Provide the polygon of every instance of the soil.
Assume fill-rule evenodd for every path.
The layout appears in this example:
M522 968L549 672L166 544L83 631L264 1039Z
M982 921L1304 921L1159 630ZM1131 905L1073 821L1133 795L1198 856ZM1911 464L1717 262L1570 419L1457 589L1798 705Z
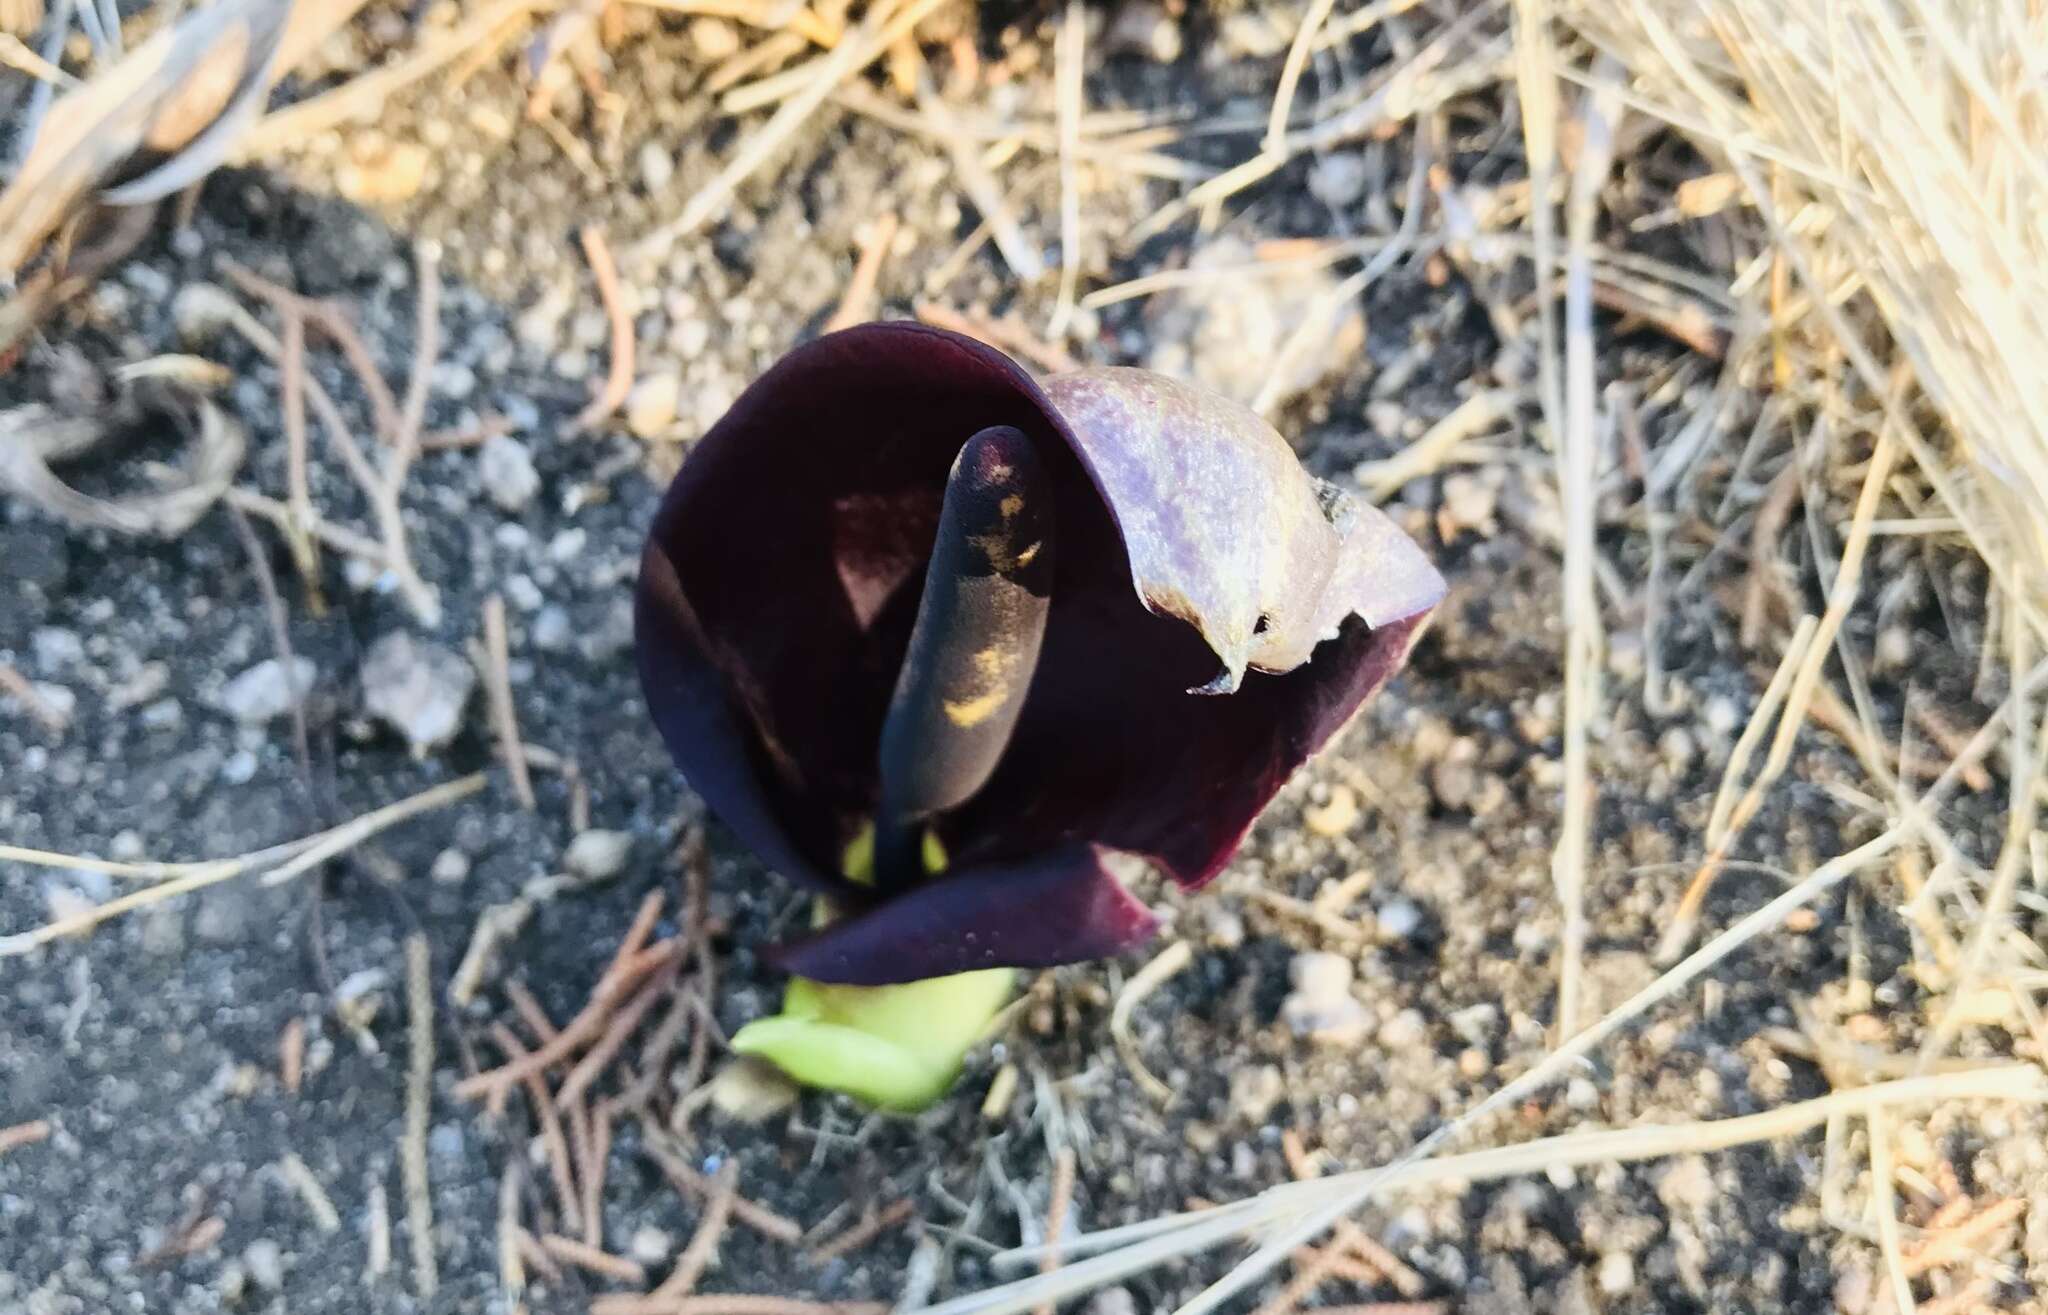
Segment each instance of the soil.
M622 250L718 168L736 133L693 88L715 35L676 22L633 34L607 80L629 108L599 185L523 114L510 59L416 88L375 124L325 133L271 170L213 177L188 231L162 231L0 376L0 403L77 406L114 365L168 351L199 350L233 374L221 402L250 432L243 486L280 494L286 470L275 369L229 334L181 342L172 300L231 261L345 307L399 388L414 338L413 243L437 243L448 275L430 429L504 417L539 469L539 494L511 513L486 497L474 448L429 452L404 494L414 554L445 615L429 632L380 581L327 554L317 610L269 527L258 526L289 607L291 645L313 664L310 791L284 719L244 726L219 707L226 682L273 655L259 586L224 508L169 541L69 529L16 500L0 503L0 658L76 704L61 734L0 703L0 839L100 858L231 856L305 834L477 769L491 774L483 794L396 829L312 881L224 884L0 966L0 1126L47 1117L51 1138L0 1156L0 1311L501 1311L495 1220L502 1167L531 1153L519 1106L495 1122L450 1092L506 1001L494 985L466 1012L442 1007L429 1150L441 1290L415 1298L400 1224L389 1273L365 1275L376 1198L397 1218L405 1056L402 937L423 928L444 984L482 911L562 866L570 789L541 773L537 811L520 811L498 766L481 697L450 744L418 757L364 711L362 656L379 637L405 630L462 652L491 593L509 601L513 687L523 737L576 762L596 826L633 836L623 872L548 899L513 945L510 968L560 1020L580 1006L645 892L676 883L675 843L699 813L642 712L630 657L630 584L662 476L740 387L834 311L866 226L887 209L902 221L877 313L902 316L976 219L935 146L855 115L820 114L711 232L624 264L639 301L640 372L681 376L681 414L655 438L566 432L604 371L607 331L575 235L602 224ZM1285 1131L1344 1167L1385 1162L1548 1051L1560 920L1549 874L1561 779L1557 520L1549 471L1522 409L1478 475L1492 513L1460 524L1442 474L1413 481L1392 506L1452 580L1452 595L1404 674L1281 796L1218 885L1194 897L1146 886L1196 957L1136 1012L1140 1055L1176 1098L1163 1109L1133 1079L1110 1039L1107 1002L1156 949L1043 975L1011 1035L972 1061L955 1097L920 1118L881 1117L817 1092L762 1124L701 1111L691 1128L705 1168L736 1158L745 1195L808 1226L851 1221L846 1204L910 1198L920 1221L828 1264L735 1227L706 1289L892 1302L920 1235L944 1247L935 1300L992 1284L991 1251L1040 1234L1055 1140L1077 1150L1076 1225L1100 1228L1250 1194L1290 1177ZM1361 1220L1456 1311L1815 1311L1870 1277L1869 1260L1821 1218L1817 1136L1767 1147L1431 1193ZM1612 597L1587 964L1590 1016L1653 978L1649 954L1690 871L1731 744L1762 686L1728 609L1674 606L1656 638L1670 690L1659 715L1645 707L1640 597ZM1918 995L1897 918L1853 887L1609 1046L1567 1084L1483 1132L1494 1143L1592 1126L1735 1116L1827 1090L1818 1068L1769 1039L1856 967L1909 1032ZM1333 479L1398 448L1476 388L1518 383L1517 366L1462 271L1398 264L1363 299L1364 350L1323 373L1280 414L1310 468ZM1718 928L1871 829L1844 793L1861 778L1837 743L1814 732L1706 908ZM1277 59L1223 44L1217 15L1191 16L1176 63L1119 54L1089 72L1093 107L1259 113ZM754 954L799 907L794 891L710 825L723 1031L773 1010L781 982ZM627 1123L611 1150L604 1230L612 1250L687 1238L699 1213L654 1170ZM1303 164L1241 198L1229 228L1244 241L1358 233L1368 202L1325 203ZM1319 948L1349 957L1368 1025L1334 1044L1296 1037L1279 1017L1295 955ZM12 868L0 886L0 934L115 891L108 876ZM1019 69L1003 96L1049 106L1052 22L988 10L980 44ZM1083 317L1068 349L1091 363L1153 362L1164 313L1135 300ZM419 192L368 211L333 196L342 167L397 144L430 148ZM1022 290L985 248L936 297L1046 323L1051 283ZM1230 1251L1130 1279L1091 1311L1167 1311L1228 1268ZM1279 911L1256 890L1302 899L1363 871L1346 941ZM1975 724L1974 655L1932 648L1912 677ZM1602 371L1628 381L1666 375L1683 349L1642 332L1616 332ZM1115 177L1090 194L1091 233L1120 232L1167 193ZM134 453L99 453L77 478L135 488L175 446L143 428ZM312 494L330 520L367 523L354 485L315 438ZM1970 1126L1955 1127L1941 1153L1989 1192L2015 1173ZM1091 263L1123 276L1187 260L1186 229L1127 253L1090 241ZM571 1273L527 1290L531 1311L581 1311L603 1282ZM377 8L327 78L409 38ZM1602 546L1626 581L1644 579L1647 536L1618 517ZM335 356L316 347L312 368L367 433L367 401ZM1397 200L1411 158L1405 134L1359 155ZM340 1228L325 1232L282 1166L296 1155L334 1203ZM298 1019L311 1039L301 1091L280 1084L279 1037ZM1962 804L1956 833L1987 855L1999 838L1993 805ZM1057 233L1056 182L1025 190L1028 232ZM382 998L366 1030L343 1025L328 990ZM1021 1094L986 1119L981 1098L1000 1065L1018 1067ZM186 1256L161 1253L193 1220L219 1219L220 1233ZM1734 552L1696 581L1701 599L1746 577ZM558 111L574 134L602 137L573 86ZM1648 417L1653 453L1685 419L1681 405ZM1463 177L1498 167L1484 142L1450 161ZM1933 633L1928 599L1885 622ZM1331 1281L1318 1302L1396 1297ZM1345 53L1362 70L1388 57L1377 36ZM1942 580L1960 598L1983 596L1960 564ZM1878 672L1874 697L1895 708L1904 684ZM2048 1256L1999 1289L2017 1303Z

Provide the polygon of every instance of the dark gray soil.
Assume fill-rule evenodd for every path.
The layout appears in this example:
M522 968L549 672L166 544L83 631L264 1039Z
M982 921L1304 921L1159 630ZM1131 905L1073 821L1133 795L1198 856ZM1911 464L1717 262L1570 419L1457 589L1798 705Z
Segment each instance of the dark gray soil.
M455 740L421 760L364 713L359 668L379 636L420 627L397 600L329 554L317 615L274 534L259 526L289 607L293 648L315 664L310 792L284 720L242 727L217 706L225 682L272 655L258 585L224 509L170 542L71 530L14 501L0 503L0 659L76 700L61 736L0 702L0 841L81 855L175 859L235 855L307 833L479 768L493 775L484 794L386 834L354 859L281 889L234 881L0 967L0 1126L47 1117L55 1136L0 1157L0 1312L497 1310L496 1184L530 1137L518 1105L497 1125L449 1094L503 996L442 1020L430 1149L442 1290L416 1302L400 1225L389 1274L365 1278L372 1196L402 1209L397 1163L405 1060L401 938L423 927L444 984L482 911L561 866L569 790L543 773L537 813L519 811L495 762L481 698ZM1540 448L1502 436L1530 456L1489 468L1498 516L1442 534L1443 477L1417 480L1395 509L1442 565L1454 592L1402 678L1281 798L1215 892L1157 896L1197 958L1138 1011L1144 1060L1178 1095L1158 1109L1109 1045L1108 999L1149 954L1050 973L1010 1039L972 1064L955 1099L919 1119L881 1118L818 1094L762 1126L698 1115L699 1157L738 1157L747 1195L810 1226L847 1203L909 1197L948 1253L939 1298L995 1282L984 1255L1036 1230L1047 1192L1051 1111L1080 1155L1076 1216L1091 1229L1242 1196L1287 1179L1283 1129L1354 1167L1386 1161L1547 1051L1559 921L1549 873L1560 777L1556 520ZM474 449L429 453L404 500L416 560L445 607L437 639L460 652L491 592L509 600L513 675L522 734L581 766L595 824L636 838L619 877L545 902L515 946L513 968L560 1020L579 1007L646 890L678 881L672 850L693 806L641 710L630 658L629 598L640 539L676 445L563 432L603 372L604 325L574 242L578 223L604 221L621 246L717 168L733 137L688 90L692 53L680 30L646 34L620 53L611 86L629 99L622 185L597 194L537 127L518 125L520 90L497 70L394 106L378 132L435 147L427 192L379 217L318 193L353 129L311 144L280 173L216 176L189 234L161 234L0 376L0 402L77 402L75 380L177 346L171 298L228 259L346 306L400 387L414 332L410 241L441 242L451 276L430 428L505 415L540 470L539 495L511 514L482 495ZM1457 1311L1821 1311L1865 1261L1837 1265L1816 1202L1819 1144L1782 1146L1428 1195L1363 1221ZM871 122L824 115L718 229L641 271L641 372L680 371L686 439L768 361L813 332L838 302L861 226L887 205L913 236L883 275L883 314L899 316L975 217L954 199L941 153ZM1660 719L1643 710L1639 599L1617 601L1592 879L1591 1007L1611 1006L1655 975L1647 955L1691 866L1731 739L1760 687L1726 610L1695 597L1666 617L1660 640L1677 710ZM1818 1070L1761 1037L1847 969L1847 895L1822 908L1817 925L1751 947L1708 993L1662 1008L1563 1087L1482 1134L1495 1143L1587 1126L1737 1115L1826 1090ZM1429 279L1419 264L1394 270L1366 297L1367 349L1290 405L1281 422L1317 472L1341 479L1495 379L1502 346L1465 283ZM753 954L797 909L794 893L712 826L723 1029L773 1010L780 982ZM825 1266L735 1228L706 1289L893 1301L918 1230L901 1230ZM1847 757L1816 736L1741 856L1797 873L1869 832L1829 785L1857 780ZM1299 1040L1278 1019L1293 956L1312 947L1349 949L1371 1025L1346 1045ZM1090 78L1097 107L1191 99L1219 111L1275 62L1188 57L1163 68L1123 56ZM228 335L194 346L234 372L223 403L251 432L242 485L279 494L285 471L275 369ZM619 1252L643 1228L685 1239L698 1217L640 1154L630 1124L612 1148L605 1235ZM1313 198L1300 168L1251 193L1234 227L1250 239L1356 232L1356 219ZM116 891L109 878L11 867L0 875L0 935ZM1243 892L1252 885L1300 898L1361 869L1357 946L1334 945ZM1136 1279L1096 1310L1166 1311L1228 1266L1229 1253ZM1110 310L1073 350L1095 362L1151 360L1155 322L1135 301ZM1016 307L1042 326L1051 291L1022 294L986 250L940 300ZM1902 931L1864 900L1869 978L1891 1003L1911 1003ZM152 432L72 473L99 488L137 487L176 446ZM387 981L364 1044L337 1020L327 989L372 971ZM315 440L314 498L333 521L366 523L355 488ZM1744 869L1720 881L1707 918L1716 927L1779 890L1777 878ZM278 1166L295 1154L326 1189L342 1225L327 1235ZM1607 362L1617 375L1648 378L1680 349L1636 333ZM280 1087L278 1038L298 1018L312 1037L303 1091ZM1098 196L1097 231L1121 228L1164 194L1135 187ZM1355 791L1364 815L1336 836L1302 824L1335 788ZM1645 536L1619 519L1603 546L1629 581L1643 578ZM981 1096L1002 1061L1025 1077L1008 1113L984 1122ZM184 1224L216 1216L226 1229L193 1255L152 1257ZM368 430L364 400L333 355L315 350L315 371ZM1950 654L1917 678L1966 700L1975 655ZM580 1311L596 1283L530 1289L529 1309ZM1186 258L1185 232L1114 266L1129 274ZM647 141L668 152L675 175L650 189L635 166ZM1375 376L1420 351L1420 369L1389 394ZM1957 835L1989 850L1996 824L1958 816ZM1394 1298L1333 1281L1319 1303ZM468 860L459 881L428 875L448 850ZM1646 436L1654 450L1684 416L1663 413Z

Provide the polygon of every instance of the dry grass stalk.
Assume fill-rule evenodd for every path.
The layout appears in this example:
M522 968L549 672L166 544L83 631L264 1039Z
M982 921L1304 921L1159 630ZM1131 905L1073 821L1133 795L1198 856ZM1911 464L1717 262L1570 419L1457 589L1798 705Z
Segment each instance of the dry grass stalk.
M342 1226L340 1216L330 1197L304 1160L295 1153L288 1152L279 1163L280 1174L299 1196L308 1209L319 1232L329 1235L338 1232Z
M1080 166L1081 126L1085 111L1086 9L1080 0L1069 0L1056 47L1056 86L1061 217L1061 268L1054 313L1046 334L1056 342L1065 336L1074 311L1081 262L1082 222Z
M1559 484L1565 522L1564 606L1564 795L1552 866L1553 883L1563 909L1556 1035L1566 1039L1578 1029L1579 999L1587 925L1585 910L1586 862L1595 797L1591 773L1589 728L1601 714L1600 663L1604 637L1595 591L1596 391L1590 252L1600 193L1610 167L1618 109L1612 69L1607 69L1600 89L1587 95L1580 117L1580 147L1570 186L1567 220L1568 241L1564 295L1564 427L1559 446Z
M591 1303L591 1315L886 1315L890 1308L886 1302L826 1302L787 1297L738 1294L707 1295L667 1298L655 1296L599 1297Z
M431 1299L438 1287L438 1263L433 1235L432 1197L429 1176L427 1142L435 1052L435 1032L430 945L424 933L416 931L406 936L405 947L409 1047L405 1103L405 1126L400 1148L408 1239L413 1258L415 1292L422 1300Z
M1343 1215L1368 1201L1382 1201L1444 1183L1477 1183L1609 1162L1634 1162L1685 1154L1699 1154L1805 1134L1842 1115L1862 1116L1874 1108L1918 1107L1954 1100L2048 1102L2048 1080L2031 1065L2000 1065L1855 1088L1753 1115L1694 1123L1581 1132L1515 1145L1436 1158L1411 1157L1386 1167L1276 1187L1247 1200L1082 1236L1069 1249L1089 1257L1050 1275L1038 1275L933 1306L928 1315L1021 1315L1043 1301L1064 1299L1248 1234L1296 1233L1287 1223L1334 1199ZM1017 1248L997 1258L1008 1263L1035 1260L1039 1248Z
M899 13L895 0L877 0L847 37L818 60L800 70L802 86L779 106L768 122L742 142L725 167L686 202L674 219L653 231L637 246L638 253L654 259L675 242L692 234L726 209L740 184L753 175L823 103L836 88L879 58L898 35L897 21L905 33L946 0L914 0Z
M1125 984L1113 1003L1109 1023L1111 1035L1127 1068L1143 1090L1162 1106L1172 1104L1175 1091L1151 1073L1143 1063L1131 1024L1131 1017L1137 1006L1161 986L1193 962L1193 951L1188 942L1176 940L1151 960Z
M480 773L438 786L315 835L236 858L197 863L152 863L116 864L0 844L0 859L48 868L104 871L114 876L152 881L157 884L19 934L0 938L0 958L22 954L58 939L85 932L108 920L139 908L258 871L265 885L282 884L324 864L396 824L472 796L482 790L486 779Z

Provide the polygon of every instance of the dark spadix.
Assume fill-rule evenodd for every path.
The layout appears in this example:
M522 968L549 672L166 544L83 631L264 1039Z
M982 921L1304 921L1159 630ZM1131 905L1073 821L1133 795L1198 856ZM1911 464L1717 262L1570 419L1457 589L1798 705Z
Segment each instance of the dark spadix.
M661 507L644 555L635 619L641 679L660 731L692 786L768 865L828 897L836 916L819 931L774 952L785 968L819 982L877 985L1000 966L1037 967L1110 955L1147 938L1155 920L1103 866L1107 850L1144 854L1189 888L1216 875L1272 795L1400 665L1422 621L1445 593L1442 578L1383 514L1308 476L1281 435L1247 409L1167 378L1132 369L1084 370L1038 382L992 347L924 326L878 323L831 335L792 352L752 386L692 451ZM872 865L847 863L848 852L871 842Z

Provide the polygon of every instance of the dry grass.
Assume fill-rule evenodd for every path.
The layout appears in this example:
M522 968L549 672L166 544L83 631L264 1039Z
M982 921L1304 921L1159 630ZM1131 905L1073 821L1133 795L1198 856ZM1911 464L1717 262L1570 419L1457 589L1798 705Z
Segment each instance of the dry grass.
M2048 885L2048 846L2037 829L2048 603L2048 334L2048 78L2048 8L1967 0L1384 0L1360 6L1300 3L1273 100L1251 125L1147 124L1088 110L1082 64L1092 55L1078 4L1057 25L1052 113L1007 120L934 85L909 33L945 0L874 0L830 23L796 7L711 79L728 112L757 111L718 173L628 253L641 263L718 220L817 115L848 110L934 143L985 221L941 268L956 271L988 242L1018 282L1039 280L1053 214L1061 260L1048 332L935 303L919 315L975 331L1051 369L1072 365L1078 314L1175 286L1364 260L1339 286L1349 300L1401 261L1443 257L1473 284L1498 334L1537 365L1528 387L1478 390L1407 449L1358 473L1368 496L1384 501L1417 477L1499 455L1492 432L1531 409L1560 512L1564 764L1552 874L1561 912L1555 1050L1387 1166L1286 1185L1232 1205L1100 1232L1067 1244L1056 1269L931 1309L955 1315L1024 1311L1236 1239L1254 1241L1252 1255L1178 1314L1216 1310L1361 1207L1433 1185L1719 1148L1826 1129L1825 1213L1875 1248L1893 1309L1910 1310L1934 1244L1908 1237L1894 1142L1904 1110L1957 1101L2043 1101L2037 1067L1954 1067L1988 994L2010 1000L2014 1035L2048 1041L2036 995L2048 980L2014 920L2029 886ZM1602 1130L1449 1155L1647 1013L1688 991L1795 912L1851 879L1906 916L1930 1020L1891 1052L1850 1062L1810 1042L1835 1091L1822 1099L1725 1122ZM1702 582L1718 554L1748 555L1739 629L1768 683L1738 741L1706 832L1691 838L1692 883L1672 896L1663 977L1589 1024L1580 959L1603 876L1591 832L1598 781L1599 727L1609 710L1634 697L1660 717L1671 708L1656 650L1660 615L1708 602ZM1089 189L1134 176L1189 186L1118 235L1124 250L1189 218L1214 232L1225 209L1307 156L1403 133L1416 163L1400 228L1262 256L1253 268L1162 271L1088 291ZM373 469L303 365L322 308L272 295L283 336L241 329L284 363L295 460L286 503L237 489L230 499L279 523L294 540L406 566L396 494L419 440L433 310L402 410L345 335L338 344L365 379L388 460ZM1893 545L1932 537L1967 544L1989 572L1982 631L1952 637L1982 658L1979 695L1998 712L1975 728L1879 715L1866 620L1922 571ZM1865 774L1863 841L1684 955L1708 921L1711 884L1797 763L1802 731L1818 728L1848 747ZM548 1084L577 1052L586 1059L558 1088L572 1105L666 992L681 1028L680 962L621 954L591 1010L560 1033L535 1024L536 1050L507 1041L508 1066L462 1084L463 1095L528 1090L549 1136L563 1224L582 1209ZM516 0L475 7L470 22L423 40L410 58L267 118L241 144L258 155L333 125L553 4ZM0 955L23 951L136 905L268 867L281 880L446 797L432 793L290 848L216 863L135 866L115 874L162 882L74 921L0 941ZM1605 378L1606 311L1648 325L1693 351L1693 417L1644 444L1630 381ZM689 1294L728 1218L788 1243L796 1228L678 1162L661 1164L678 1186L710 1204L670 1287L610 1308L753 1312L810 1306ZM377 542L321 521L303 480L307 405L372 496ZM1517 182L1461 189L1428 161L1452 108L1503 127ZM2001 789L2007 814L2001 849L1987 868L1946 830L1942 809L1957 788ZM1176 942L1130 982L1109 1027L1141 1088L1172 1098L1137 1060L1132 1013L1191 953ZM1305 76L1318 55L1371 32L1393 55L1349 88ZM1684 180L1624 168L1660 124L1707 162ZM1648 660L1640 690L1601 684L1607 633L1639 624ZM1703 277L1628 249L1634 234L1677 227L1710 267ZM1616 480L1602 463L1634 433L1638 519L1602 522ZM631 324L614 294L614 372L589 419L612 412L633 376ZM1624 579L1601 553L1601 533L1647 527L1648 578ZM850 315L873 299L896 221L884 215L845 301ZM1173 153L1185 137L1209 131L1244 142L1244 157L1220 171ZM604 1270L617 1259L567 1236L542 1235L533 1253ZM860 76L886 58L910 91L889 100ZM1931 780L1910 768L1922 733L1946 756ZM505 703L500 730L516 780L527 761ZM1682 547L1659 528L1683 517L1716 540ZM514 1210L504 1231L513 1274L526 1236ZM639 1084L666 1063L680 1032L668 1028ZM72 860L0 848L0 857L54 867ZM1640 592L1641 617L1620 618L1616 598ZM998 171L1026 151L1051 164ZM415 609L431 615L432 595L413 579ZM1866 1130L1853 1165L1845 1127ZM1977 1050L2015 1047L1987 1032Z
M1789 8L1759 0L1521 0L1513 6L1514 71L1529 183L1500 190L1492 214L1472 215L1446 194L1442 242L1465 262L1473 241L1507 241L1530 258L1539 290L1533 324L1499 303L1494 323L1537 349L1535 396L1557 464L1564 532L1566 781L1554 873L1564 910L1556 1052L1385 1168L1277 1189L1239 1204L1091 1235L1068 1267L934 1307L934 1315L1006 1315L1240 1238L1257 1240L1255 1252L1176 1315L1214 1311L1357 1208L1423 1182L1554 1170L1597 1142L1610 1159L1690 1151L1864 1121L1868 1220L1893 1310L1916 1301L1896 1199L1893 1107L1971 1096L2040 1100L2040 1073L2026 1066L1867 1086L1877 1073L1829 1068L1836 1095L1741 1121L1584 1134L1444 1158L1439 1153L1553 1080L1652 1005L1671 999L1827 887L1858 873L1912 920L1931 1020L1911 1052L1881 1057L1886 1071L1943 1072L1985 995L2004 995L2038 1038L2038 953L2013 925L2024 880L2039 881L2040 659L2048 565L2048 399L2028 371L2048 354L2048 169L2035 146L2048 119L2038 61L2048 26L2040 6L1979 6L1967 0L1859 0ZM1710 941L1598 1024L1579 1031L1578 953L1588 914L1589 729L1600 717L1601 600L1595 584L1599 434L1633 422L1602 379L1596 307L1636 314L1655 301L1663 329L1720 362L1721 379L1702 418L1651 454L1641 475L1647 508L1682 507L1726 535L1754 521L1744 638L1784 657L1737 750L1692 882L1661 949L1675 960L1698 929L1708 884L1792 764L1801 729L1819 725L1849 746L1870 776L1869 810L1885 830ZM1877 567L1887 535L1961 535L1993 579L1985 634L1954 639L1985 654L1979 692L2002 707L1972 735L1942 734L1947 760L1928 789L1904 769L1915 727L1882 724L1868 689L1870 626L1850 623L1898 589ZM1610 158L1661 121L1712 163L1665 198L1662 221L1712 231L1700 249L1725 253L1712 286L1669 298L1670 278L1617 297L1611 270L1628 267L1602 209L1623 187ZM1436 102L1446 46L1492 50L1477 6L1438 6L1377 79L1420 115ZM1335 116L1311 107L1304 129L1295 78L1284 76L1261 149L1140 227L1146 232L1263 178ZM1964 776L1986 787L1984 762L2004 765L2008 813L2002 852L1987 872L1943 828L1941 808ZM1409 451L1361 476L1380 497L1454 459L1503 404L1478 395ZM1805 569L1828 600L1825 616L1801 618L1786 583ZM1729 441L1738 483L1708 491L1703 458ZM1289 69L1330 21L1328 5L1305 6ZM1744 395L1765 397L1745 435L1715 418ZM1641 697L1654 708L1664 699L1654 660ZM1744 787L1746 761L1768 742L1767 762Z

